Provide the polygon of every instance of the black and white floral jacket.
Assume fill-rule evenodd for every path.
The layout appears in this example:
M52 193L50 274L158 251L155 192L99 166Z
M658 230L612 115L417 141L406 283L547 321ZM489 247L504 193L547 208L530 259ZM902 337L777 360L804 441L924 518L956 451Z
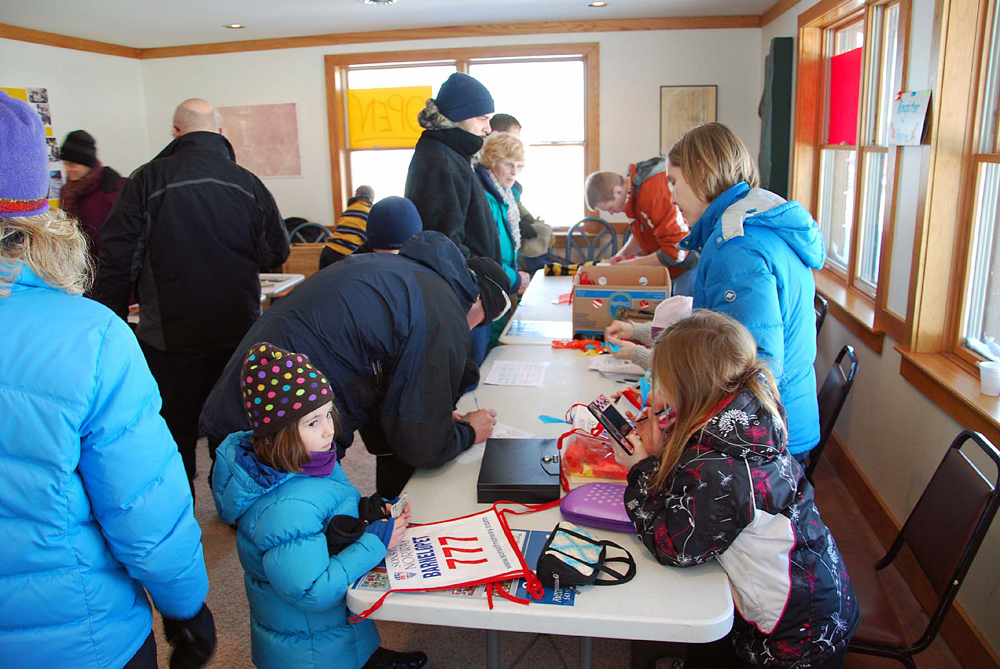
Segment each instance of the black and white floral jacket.
M820 663L847 645L860 620L860 613L845 565L815 505L813 488L805 478L803 468L786 452L787 432L783 416L774 416L762 409L755 395L744 389L723 406L701 431L691 439L664 492L652 491L648 484L660 462L651 456L631 468L625 497L626 507L642 541L661 564L683 567L718 559L730 578L737 613L732 635L737 655L746 662L768 666L806 668Z

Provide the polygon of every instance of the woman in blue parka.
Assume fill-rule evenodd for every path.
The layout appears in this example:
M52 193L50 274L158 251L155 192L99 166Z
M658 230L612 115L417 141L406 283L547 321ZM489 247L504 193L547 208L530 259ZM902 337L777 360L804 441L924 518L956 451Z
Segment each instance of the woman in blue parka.
M47 149L39 116L34 109L0 91L0 321L5 352L0 362L0 595L0 667L157 667L148 594L164 617L167 637L175 646L173 666L198 667L206 663L214 650L216 631L205 603L208 585L199 529L193 515L193 504L181 458L161 415L159 393L135 338L126 323L102 305L82 297L91 282L86 237L74 220L49 207Z
M696 221L681 247L702 252L693 291L694 309L704 308L726 314L743 324L755 337L760 355L766 359L776 379L788 417L789 439L787 450L802 463L819 440L819 420L814 363L816 352L816 336L814 306L815 286L812 271L821 269L825 261L825 249L819 227L807 210L799 204L757 187L759 179L757 167L742 141L727 126L711 122L691 129L669 151L668 179L674 191L676 203L688 221Z

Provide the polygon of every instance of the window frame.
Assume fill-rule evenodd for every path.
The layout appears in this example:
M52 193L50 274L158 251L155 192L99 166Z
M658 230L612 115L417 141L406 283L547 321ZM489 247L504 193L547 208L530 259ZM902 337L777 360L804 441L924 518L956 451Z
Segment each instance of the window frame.
M331 189L335 219L339 218L346 206L351 181L350 152L347 136L346 92L348 68L353 65L405 65L418 63L455 62L457 72L467 73L472 60L552 58L562 56L582 58L585 70L584 92L585 104L584 172L580 175L581 193L581 212L585 211L582 188L586 175L600 168L600 140L599 43L589 43L577 43L417 50L326 55L324 59L331 173Z
M878 113L878 94L884 86L881 59L886 22L873 20L875 11L898 4L897 44L902 61L899 87L905 87L908 65L911 0L823 0L799 16L799 41L796 105L796 121L793 151L792 196L812 211L819 213L823 158L825 149L853 150L855 157L853 219L847 268L843 269L828 261L817 274L817 289L832 301L831 312L869 346L878 352L882 351L882 334L887 333L898 341L906 342L907 318L888 309L887 302L901 155L898 147L877 145ZM862 73L856 145L852 148L827 143L831 43L834 33L859 21L864 21L865 38L862 55ZM866 162L873 153L885 153L886 177L877 285L874 290L859 276L860 257L866 189ZM879 50L872 48L878 30Z

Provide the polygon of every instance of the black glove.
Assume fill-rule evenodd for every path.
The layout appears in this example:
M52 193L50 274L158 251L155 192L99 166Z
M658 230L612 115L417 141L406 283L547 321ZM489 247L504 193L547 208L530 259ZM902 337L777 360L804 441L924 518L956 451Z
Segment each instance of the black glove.
M163 618L165 637L174 648L169 665L170 669L197 669L206 665L213 654L216 646L216 633L214 619L206 603L193 618L183 620Z
M358 518L346 515L337 515L332 518L325 531L328 547L328 551L331 556L338 554L345 548L360 538L365 531L365 523Z
M390 516L386 511L386 502L378 495L376 494L369 497L362 497L359 503L358 516L366 525L376 521L388 519Z

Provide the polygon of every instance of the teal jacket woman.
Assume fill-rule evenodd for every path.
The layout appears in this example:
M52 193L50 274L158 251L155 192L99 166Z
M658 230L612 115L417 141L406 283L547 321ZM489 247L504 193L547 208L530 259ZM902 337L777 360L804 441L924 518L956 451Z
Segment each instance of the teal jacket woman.
M517 254L515 238L509 219L510 204L499 189L487 169L481 164L476 164L475 171L482 184L487 196L487 200L498 232L500 251L500 263L509 278L513 294L519 291L521 279L517 267Z
M282 473L258 461L251 450L250 431L231 434L219 447L213 474L213 494L219 514L226 523L238 523L236 545L245 574L245 584L251 612L252 663L263 669L289 667L327 669L332 667L355 669L364 666L379 646L379 633L370 619L351 625L345 599L351 584L385 559L386 546L376 534L367 533L335 555L330 556L324 529L334 515L357 516L360 495L338 465L328 477L318 478L302 473Z

